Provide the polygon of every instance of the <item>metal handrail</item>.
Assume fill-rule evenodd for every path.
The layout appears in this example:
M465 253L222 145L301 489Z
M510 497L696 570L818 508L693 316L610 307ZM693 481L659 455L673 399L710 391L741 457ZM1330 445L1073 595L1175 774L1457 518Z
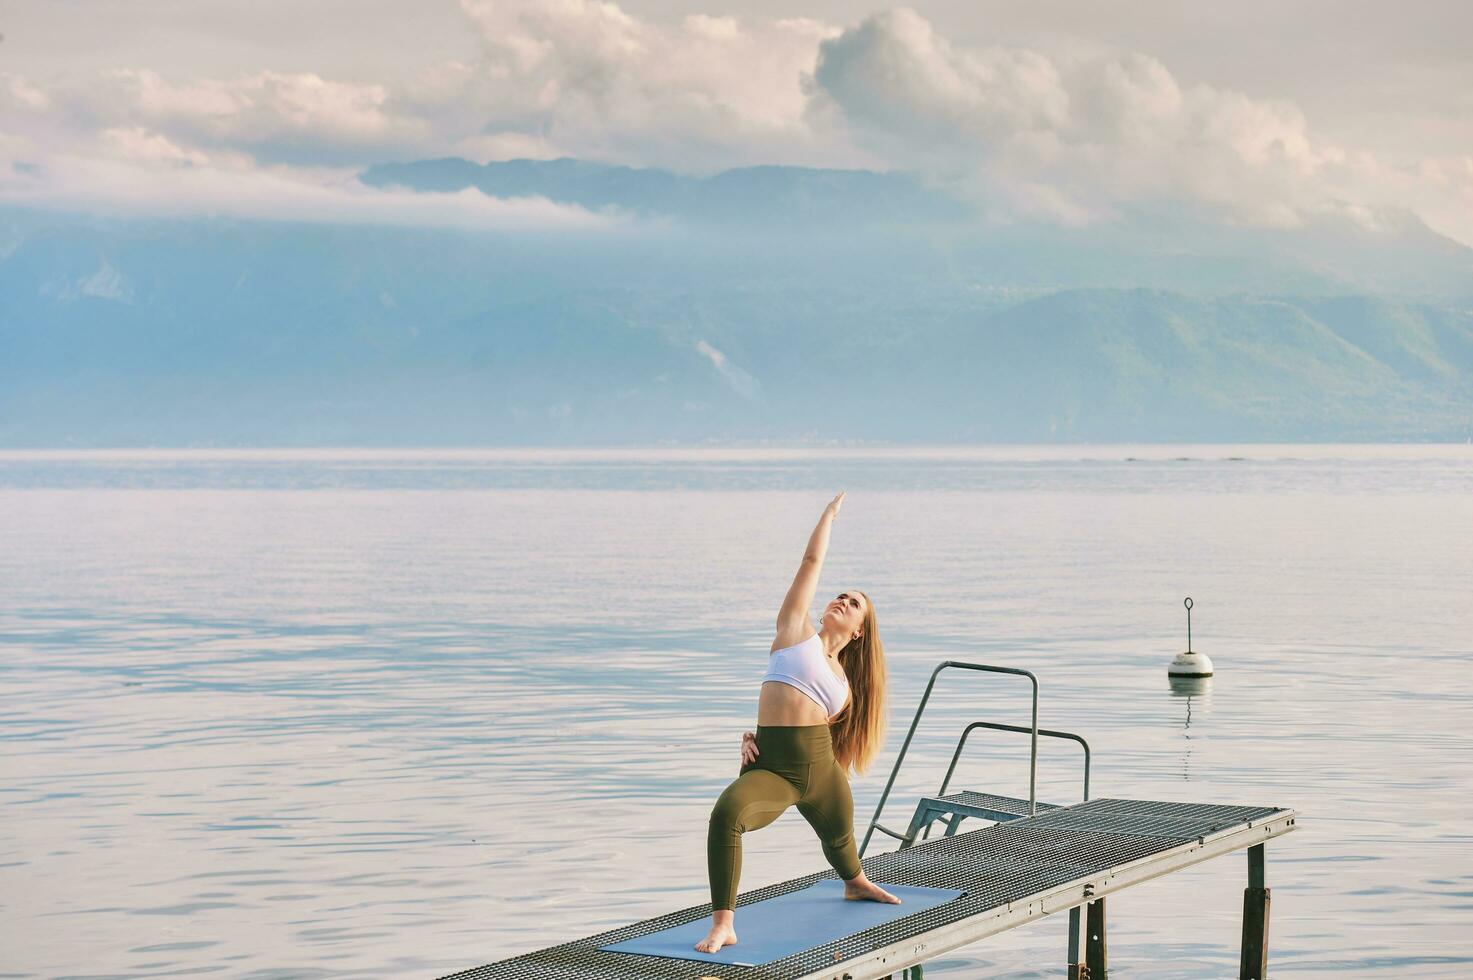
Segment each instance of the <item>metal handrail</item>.
M941 663L934 669L875 812L857 853L862 856L872 835L925 708L938 676L943 669L950 667L1016 675L1027 677L1032 685L1032 719L1030 747L1030 782L1029 817L1034 816L1036 808L1036 784L1039 686L1037 678L1032 672L1024 669L947 660Z
M982 728L1019 733L1030 733L1032 729L1020 726L992 722L976 721L967 726L960 737L950 765L937 796L944 796L969 735L975 728ZM1087 801L1089 797L1089 782L1091 758L1091 750L1086 740L1081 736L1074 733L1042 729L1037 729L1038 736L1060 738L1075 741L1081 745L1084 753L1083 799ZM922 841L927 839L931 825L927 824L921 836Z
M991 722L977 721L969 724L962 734L938 796L945 795L946 790L968 736L973 729L980 727L1018 733L1029 733L1033 730L1027 727ZM1038 729L1038 736L1061 738L1075 741L1081 745L1084 753L1083 799L1087 801L1089 797L1089 782L1091 751L1087 741L1080 735L1068 732Z

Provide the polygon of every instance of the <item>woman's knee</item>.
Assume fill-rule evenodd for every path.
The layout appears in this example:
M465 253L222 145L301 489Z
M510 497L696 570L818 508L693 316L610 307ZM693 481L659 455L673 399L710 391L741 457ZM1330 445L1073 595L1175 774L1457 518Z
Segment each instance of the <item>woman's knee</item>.
M714 827L737 829L739 824L742 801L733 794L723 793L717 800L710 811L709 824Z
M735 781L727 786L714 803L710 815L710 823L715 826L737 829L741 829L743 814L750 804L762 798L761 786L753 777Z

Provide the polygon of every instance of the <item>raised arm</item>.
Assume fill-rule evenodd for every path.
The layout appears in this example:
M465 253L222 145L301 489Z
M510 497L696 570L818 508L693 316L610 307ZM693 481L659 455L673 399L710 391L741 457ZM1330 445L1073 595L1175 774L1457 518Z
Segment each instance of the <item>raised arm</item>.
M801 642L815 631L809 616L827 547L832 522L839 512L845 493L840 491L826 507L811 535L797 573L788 591L777 618L777 635L773 650Z

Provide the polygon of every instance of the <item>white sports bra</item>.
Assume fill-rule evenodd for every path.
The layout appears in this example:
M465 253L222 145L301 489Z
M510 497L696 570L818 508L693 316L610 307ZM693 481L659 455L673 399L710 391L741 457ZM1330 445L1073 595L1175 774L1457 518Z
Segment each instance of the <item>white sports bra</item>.
M794 687L806 694L823 708L828 719L834 716L845 704L849 691L848 682L837 677L828 664L820 634L816 633L798 644L774 651L770 655L769 666L761 681L774 680Z

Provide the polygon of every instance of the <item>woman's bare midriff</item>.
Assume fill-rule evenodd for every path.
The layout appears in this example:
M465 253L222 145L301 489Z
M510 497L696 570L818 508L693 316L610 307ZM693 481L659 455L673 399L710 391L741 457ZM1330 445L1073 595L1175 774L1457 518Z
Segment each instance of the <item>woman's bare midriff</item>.
M764 681L759 696L757 724L761 726L797 726L826 724L828 719L822 708L804 693L791 685L777 681Z

